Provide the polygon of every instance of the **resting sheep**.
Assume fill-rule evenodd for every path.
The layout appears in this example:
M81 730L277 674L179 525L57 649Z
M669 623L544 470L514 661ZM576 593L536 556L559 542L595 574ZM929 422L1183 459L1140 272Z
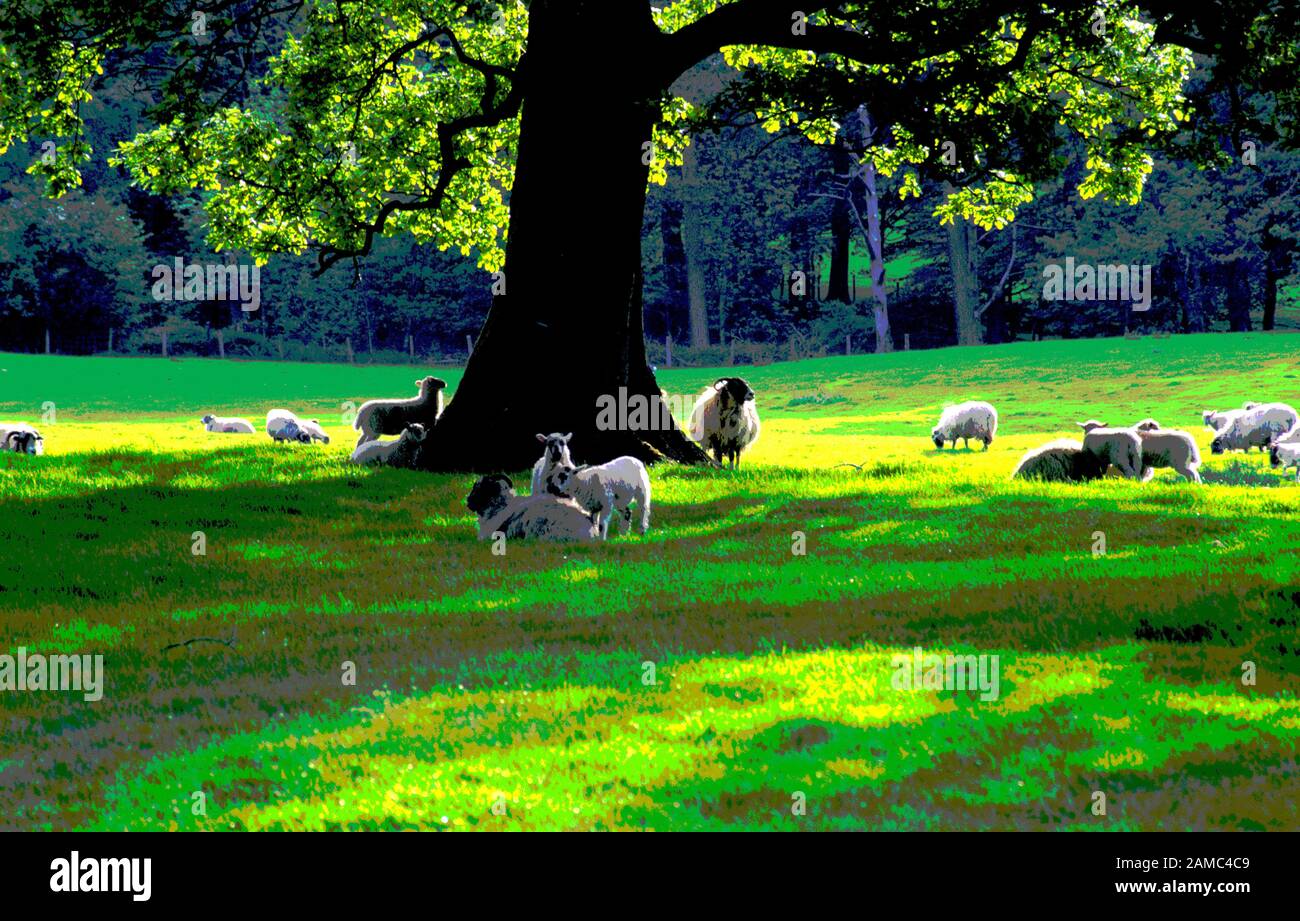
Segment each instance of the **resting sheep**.
M1239 411L1226 425L1217 430L1218 434L1211 444L1211 450L1215 455L1231 450L1249 450L1252 446L1265 450L1277 438L1288 433L1296 426L1298 418L1297 411L1286 403L1258 404L1251 409Z
M302 420L289 410L276 408L267 413L266 431L275 442L294 441L309 444L316 440L328 444L330 439L316 420Z
M372 465L413 468L422 443L428 434L424 426L418 423L414 423L406 427L398 439L393 441L373 440L355 448L350 458L351 462L361 465Z
M517 496L510 478L502 473L481 478L475 484L466 500L466 505L479 519L479 540L491 540L498 531L508 539L534 538L559 541L596 541L601 539L600 529L593 517L585 512L574 500L551 495ZM568 485L565 476L560 476L557 481L562 486Z
M44 443L43 436L33 427L26 423L0 423L0 450L17 453L32 455L42 455L44 451Z
M241 434L255 434L255 429L252 423L246 419L231 417L220 417L209 414L204 416L201 421L207 432Z
M1296 467L1296 480L1300 483L1300 441L1287 441L1273 444L1270 449L1270 463L1273 468L1280 468L1284 471L1289 468Z
M352 426L359 432L358 447L383 435L400 435L408 425L415 423L423 425L426 430L432 430L443 410L443 391L447 386L446 382L436 377L429 376L415 382L420 391L416 397L400 400L375 399L365 402L358 411Z
M1106 464L1090 452L1085 451L1081 442L1070 439L1059 439L1027 452L1021 459L1012 475L1012 479L1030 479L1059 482L1079 482L1101 478L1106 471Z
M1106 427L1102 422L1091 421L1079 424L1084 431L1083 449L1101 461L1104 473L1112 464L1126 477L1136 479L1142 475L1143 463L1142 441L1137 432L1132 429Z
M998 417L996 409L990 403L979 401L970 401L945 408L942 413L938 424L932 430L931 437L937 448L942 450L946 442L951 442L955 450L957 440L963 440L965 448L969 449L969 439L975 439L983 442L986 451L996 435Z
M688 427L691 438L713 454L719 466L728 457L734 470L738 467L740 455L757 441L760 433L760 422L756 407L754 392L742 377L720 378L699 396L692 410Z
M562 464L548 473L544 481L547 492L553 495L571 497L597 518L602 538L607 538L610 518L615 511L619 512L623 520L623 533L630 533L632 518L631 502L635 502L639 513L639 532L643 535L648 532L651 512L651 484L645 465L635 457L623 456L601 465L574 467L570 464Z
M536 495L546 492L546 481L554 470L561 465L574 466L568 444L573 433L563 434L555 433L544 435L538 433L535 438L544 445L542 457L534 465L531 483L531 494Z

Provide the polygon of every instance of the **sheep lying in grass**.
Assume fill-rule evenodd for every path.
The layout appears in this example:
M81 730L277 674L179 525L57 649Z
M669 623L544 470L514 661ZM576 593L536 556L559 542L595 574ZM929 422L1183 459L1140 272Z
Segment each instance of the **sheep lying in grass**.
M538 433L535 438L543 445L543 455L534 465L531 483L531 493L537 495L546 492L546 480L554 470L563 465L574 467L569 447L569 443L573 433L563 434L555 433L545 435Z
M582 509L575 500L552 495L517 496L510 478L502 473L481 478L475 484L466 500L466 505L479 519L479 540L491 540L498 531L508 539L533 538L558 541L597 541L601 539L600 530L594 518ZM555 479L558 486L567 487L567 478L562 474Z
M1172 469L1191 482L1201 483L1198 469L1201 462L1201 457L1194 438L1187 433L1176 430L1160 429L1153 419L1145 419L1130 428L1140 437L1142 450L1140 477L1141 482L1149 482L1153 477L1157 468ZM1091 420L1078 425L1087 433L1107 427L1106 423Z
M252 423L246 419L231 417L220 417L209 414L204 416L201 421L207 432L239 434L255 434L255 429Z
M547 492L553 495L572 497L586 510L596 516L602 538L607 538L610 518L615 511L619 512L623 520L623 533L630 532L632 525L631 503L635 502L639 513L639 533L643 535L648 532L651 512L651 484L645 465L635 457L623 456L602 465L575 467L570 464L561 464L548 473L544 481Z
M413 423L405 428L400 437L393 441L370 441L354 449L350 461L360 465L371 465L413 468L421 445L428 433L424 426L418 423Z
M938 424L932 430L931 437L937 448L942 450L946 442L950 442L955 449L957 440L963 440L965 448L969 449L969 440L974 439L983 442L986 451L996 435L998 416L996 409L990 403L979 401L970 401L945 408L942 413Z
M1012 479L1025 479L1060 482L1079 482L1098 479L1104 475L1107 465L1091 452L1085 451L1081 442L1070 439L1059 439L1027 452L1021 459L1012 475Z
M383 435L400 435L408 425L415 423L423 425L426 430L431 430L442 413L444 405L443 390L448 386L444 380L430 376L415 382L419 390L417 397L402 400L378 399L368 401L361 406L352 425L359 432L358 447Z
M1257 404L1249 410L1242 410L1220 429L1211 444L1212 454L1221 454L1231 450L1249 451L1252 446L1266 451L1271 443L1295 427L1299 417L1295 409L1285 403Z
M719 466L728 458L733 469L738 468L740 455L757 441L760 433L760 420L757 412L754 392L743 378L732 377L719 379L699 396L692 410L688 427L691 438L713 454Z
M0 450L16 453L32 455L42 455L44 451L44 443L43 436L33 427L26 423L0 423Z
M1103 462L1103 473L1113 464L1126 477L1136 479L1142 475L1142 443L1138 433L1132 429L1108 427L1103 423L1092 420L1079 424L1084 430L1083 449Z
M267 413L266 431L275 442L295 441L308 444L318 440L328 445L330 439L316 420L302 420L289 410L283 409L273 409Z
M1270 448L1270 463L1273 468L1281 468L1284 473L1286 469L1294 467L1296 471L1296 481L1300 483L1300 441L1276 442Z

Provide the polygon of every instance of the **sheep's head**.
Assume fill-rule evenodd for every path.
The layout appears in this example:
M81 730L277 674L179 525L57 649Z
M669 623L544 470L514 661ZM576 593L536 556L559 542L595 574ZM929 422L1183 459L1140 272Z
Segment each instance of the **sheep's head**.
M1161 429L1159 424L1155 419L1147 418L1134 424L1133 428L1140 432L1155 431Z
M756 395L743 378L735 377L731 378L719 378L713 386L722 395L725 406L728 401L737 405L754 400Z
M939 427L932 428L931 439L938 449L942 450L945 443L945 438L941 433Z
M1081 422L1075 423L1086 433L1087 433L1099 428L1105 428L1109 427L1107 423L1093 419L1085 422Z
M570 453L569 442L572 437L573 433L562 434L556 433L545 435L538 433L536 437L539 443L544 444L544 459L551 464L560 464L573 466L572 458Z
M404 429L402 437L414 442L422 442L427 436L427 430L425 426L419 423L412 423Z
M1211 443L1211 450L1213 454L1218 455L1225 453L1226 449L1226 443L1223 435L1214 439Z
M1255 408L1261 404L1254 402L1247 402L1243 404L1243 409L1247 410L1251 410Z
M1274 468L1281 466L1280 452L1277 443L1270 445L1270 466Z
M445 381L437 377L429 376L415 382L416 385L422 393L430 392L436 392L445 389L447 385Z
M6 447L13 452L34 455L43 454L43 439L38 433L21 431L12 433L8 436Z
M493 508L516 496L512 480L503 473L480 478L473 486L466 500L466 507L480 517Z
M206 426L209 425L213 422L214 418L211 414L203 416L200 423Z

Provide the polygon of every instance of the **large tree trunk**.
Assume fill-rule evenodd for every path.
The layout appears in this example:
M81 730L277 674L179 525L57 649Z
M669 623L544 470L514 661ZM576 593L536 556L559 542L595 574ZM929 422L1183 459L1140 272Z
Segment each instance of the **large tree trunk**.
M852 194L852 182L847 180L848 184L844 195L834 200L830 219L831 247L827 300L849 303L851 299L849 286L850 264L850 246L853 227L848 196ZM853 168L852 159L844 139L841 135L831 150L834 178L837 184L841 177L849 177Z
M706 251L702 226L703 218L699 196L699 187L697 142L693 141L683 152L682 176L683 180L682 237L686 261L691 347L696 348L707 348L709 344L707 281L705 269Z
M573 432L572 449L577 461L596 464L626 453L648 461L664 458L707 464L706 454L675 426L657 430L597 429L598 398L628 395L658 396L659 388L647 362L642 327L640 239L648 169L645 159L658 104L658 88L646 85L644 62L634 50L650 47L654 28L648 4L537 3L532 10L529 39L529 91L522 113L505 267L505 293L496 296L457 391L420 453L419 467L434 470L519 471L531 466L539 452L534 433ZM556 141L566 125L575 130L580 113L599 111L600 143L572 145ZM573 54L574 48L607 49L596 57ZM598 88L589 77L594 71L603 74Z
M1240 257L1232 262L1229 267L1230 278L1227 295L1229 300L1227 305L1230 330L1236 332L1246 332L1252 330L1251 309L1251 289L1249 276L1250 264L1248 259Z
M973 223L957 216L946 228L948 237L950 264L954 285L954 310L956 322L957 345L978 345L983 341L982 326L977 316L979 289L974 262L975 249L977 245L977 230Z
M870 274L874 316L875 346L876 353L893 352L893 341L889 323L888 298L884 280L883 239L881 224L876 170L873 159L866 158L862 166L862 179L865 193L866 217L865 231L870 257ZM871 138L875 132L865 108L861 106L859 113L864 137Z

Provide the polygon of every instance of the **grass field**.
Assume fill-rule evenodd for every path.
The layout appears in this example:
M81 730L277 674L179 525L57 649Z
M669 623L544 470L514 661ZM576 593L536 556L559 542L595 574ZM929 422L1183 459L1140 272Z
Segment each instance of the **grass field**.
M410 391L423 369L0 355L0 419L28 419L45 431L46 457L0 456L0 650L104 654L105 696L93 704L72 693L0 692L0 827L134 829L1300 829L1300 489L1258 454L1211 457L1199 412L1263 398L1300 402L1300 365L1294 336L1254 334L1045 343L816 360L745 370L764 418L764 436L739 472L656 467L653 530L592 548L512 544L502 558L478 541L463 500L474 477L350 468L346 403ZM1199 489L1163 472L1149 485L1114 479L1078 487L1008 481L1019 454L1091 417L1127 424L1148 415L1194 433L1207 456ZM998 655L1002 677L995 701L964 691L893 689L891 658L913 651ZM204 433L196 420L207 410L258 417L277 404L318 417L337 439L316 449ZM1000 435L990 451L934 451L927 433L945 402L987 398L1001 409ZM660 374L669 393L694 392L719 374L701 368ZM192 554L195 531L206 534L206 556ZM1243 663L1254 663L1256 684L1243 684Z

